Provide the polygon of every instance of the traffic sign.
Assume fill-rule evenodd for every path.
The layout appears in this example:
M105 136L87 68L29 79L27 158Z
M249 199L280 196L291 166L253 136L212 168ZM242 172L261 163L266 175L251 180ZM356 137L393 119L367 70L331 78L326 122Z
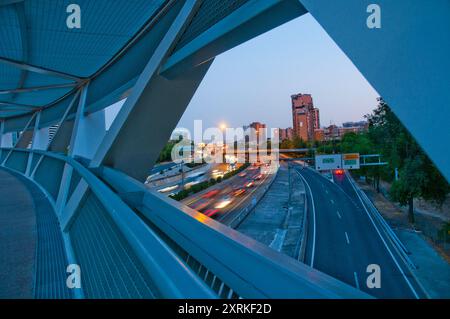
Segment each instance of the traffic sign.
M338 169L342 168L342 158L341 154L330 154L326 155L316 155L315 158L315 166L316 170L331 170Z
M360 157L359 153L350 153L346 154L342 154L342 168L345 169L359 169L360 167Z

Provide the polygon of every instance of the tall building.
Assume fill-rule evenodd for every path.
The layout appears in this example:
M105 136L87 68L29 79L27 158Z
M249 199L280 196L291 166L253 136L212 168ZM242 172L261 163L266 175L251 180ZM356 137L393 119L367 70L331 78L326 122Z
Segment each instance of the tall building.
M286 129L280 128L278 129L279 139L280 141L287 140L292 140L294 135L293 133L293 129L290 127L288 128L284 128Z
M319 129L320 129L320 121L319 110L318 108L314 108L314 130Z
M249 126L249 127L254 129L259 132L261 129L265 129L266 128L266 124L265 124L258 122L252 122Z
M314 140L314 130L320 128L319 109L314 108L312 97L310 94L300 94L291 95L292 103L293 127L295 135L306 141Z
M245 141L248 142L249 140L249 135L248 129L254 129L256 134L256 137L260 142L266 139L267 134L266 129L266 124L258 122L253 122L248 125L244 125L243 128L245 136Z
M325 130L322 128L318 128L320 129L315 129L314 132L314 140L317 141L324 141L325 139Z
M366 121L360 121L356 122L345 122L341 125L345 128L354 127L368 127L368 122Z
M322 129L323 133L323 141L340 140L346 134L351 132L359 134L365 132L368 128L368 124L364 120L359 122L347 122L343 123L343 127L339 127L335 125L331 125ZM319 130L316 130L315 135L318 136L322 135L322 132L319 132ZM318 140L318 138L315 139Z

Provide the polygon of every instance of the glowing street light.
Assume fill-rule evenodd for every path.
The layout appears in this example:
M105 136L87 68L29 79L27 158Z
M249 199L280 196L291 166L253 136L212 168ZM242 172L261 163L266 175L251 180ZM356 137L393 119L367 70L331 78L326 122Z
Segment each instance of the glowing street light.
M225 133L226 127L227 129L226 123L221 123L219 126L223 134L223 141L222 156L222 160L224 164L226 162L225 155L225 147L226 143L225 138Z

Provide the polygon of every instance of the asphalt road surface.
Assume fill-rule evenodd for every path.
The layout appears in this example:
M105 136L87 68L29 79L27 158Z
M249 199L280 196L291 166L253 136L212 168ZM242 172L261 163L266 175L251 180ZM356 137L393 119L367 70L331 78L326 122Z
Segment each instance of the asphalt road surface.
M306 256L305 262L314 268L330 275L378 298L426 298L425 293L396 249L390 242L375 221L371 219L345 173L337 175L333 173L333 182L311 169L301 167L296 165L295 169L304 178L306 191L308 199L308 212L309 216ZM367 267L371 264L379 265L380 269L381 288L368 288L367 279L371 273L367 272Z
M262 191L262 186L266 184L268 179L268 175L262 174L259 167L250 166L240 174L234 176L211 187L206 190L193 195L182 201L184 204L224 224L228 225L240 214L242 209L250 205L256 192Z

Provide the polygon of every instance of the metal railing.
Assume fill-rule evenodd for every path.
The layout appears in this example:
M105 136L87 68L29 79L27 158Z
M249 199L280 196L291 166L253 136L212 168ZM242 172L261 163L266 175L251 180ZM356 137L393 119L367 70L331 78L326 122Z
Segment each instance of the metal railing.
M34 182L46 193L56 211L61 201L63 185L71 189L61 211L57 213L65 240L69 263L79 263L83 271L82 290L77 296L89 298L130 297L203 298L369 298L367 294L265 246L183 205L156 193L148 191L145 185L114 169L103 167L92 171L74 159L61 154L27 149L7 149L11 154L2 166L15 170ZM124 286L120 290L106 280L119 277ZM39 159L27 162L22 158L32 155ZM14 165L12 158L21 158L21 166ZM42 173L48 177L45 181L36 177ZM76 186L70 186L72 178L76 178ZM58 185L59 192L55 192L54 184ZM73 202L78 202L75 210L72 206ZM25 167L25 161L34 168ZM72 174L65 172L69 166Z
M4 149L1 151L9 153L8 159L0 165L19 173L36 183L47 196L55 210L59 194L51 191L48 185L58 185L59 190L64 175L62 171L56 172L54 166L42 165L50 160L62 163L63 170L68 166L79 175L78 189L81 183L87 184L84 198L77 209L69 216L64 212L59 216L66 245L67 254L71 263L79 263L82 271L82 287L77 296L91 298L144 297L177 298L213 298L218 297L185 263L160 237L156 234L108 187L89 170L72 158L57 153L25 149ZM40 158L28 175L24 174L27 170L25 164L31 154ZM92 222L86 225L86 221L97 221L102 223L95 230ZM87 197L95 203L88 210ZM91 236L90 240L79 237L79 233ZM40 173L45 175L45 179L38 179ZM75 225L80 232L72 232ZM102 232L100 226L109 228ZM82 218L85 223L77 224ZM17 165L15 158L19 161L21 165ZM87 245L77 245L83 242ZM116 278L120 283L114 282ZM68 197L67 204L71 201Z
M347 174L350 183L355 191L364 203L364 204L369 210L371 214L380 226L393 245L397 250L402 258L408 265L414 269L418 268L414 263L409 256L410 252L401 241L392 229L387 223L373 203L369 198L365 192L360 189L350 174Z
M159 233L170 242L174 250L186 258L194 258L197 263L199 273L208 273L220 280L220 286L230 287L233 296L238 296L242 298L369 298L367 294L276 251L190 208L172 200L156 192L149 191L144 185L121 172L108 167L103 167L95 172L104 180Z

